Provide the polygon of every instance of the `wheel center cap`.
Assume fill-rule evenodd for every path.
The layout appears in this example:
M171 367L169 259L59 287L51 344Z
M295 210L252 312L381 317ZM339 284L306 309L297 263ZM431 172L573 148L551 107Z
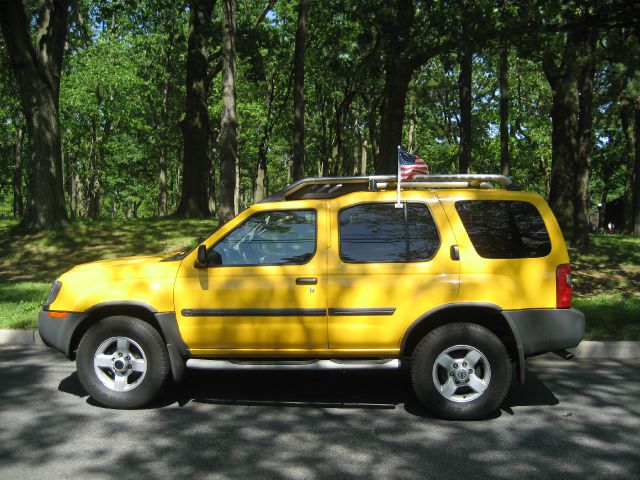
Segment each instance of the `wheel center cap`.
M124 371L126 366L124 361L120 359L119 359L114 362L114 368L119 371Z
M457 369L456 375L457 379L462 381L467 379L468 378L468 374L466 370L462 369L458 370Z

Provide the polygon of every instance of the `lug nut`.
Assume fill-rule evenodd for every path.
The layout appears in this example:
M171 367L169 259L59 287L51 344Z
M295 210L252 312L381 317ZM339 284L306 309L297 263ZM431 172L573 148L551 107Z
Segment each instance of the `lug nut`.
M128 354L126 357L126 360L130 360L130 356Z
M473 373L473 369L469 369L469 373L472 374Z
M132 369L132 365L130 363L128 366L128 369Z
M462 365L463 367L467 367L467 363L465 362L463 362Z
M455 384L459 384L460 382L457 380L455 380Z
M455 362L453 365L454 368L457 368L458 366L457 362L456 364Z
M450 372L449 374L450 376L454 376L454 372Z
M124 355L120 352L118 352L118 356L121 357Z

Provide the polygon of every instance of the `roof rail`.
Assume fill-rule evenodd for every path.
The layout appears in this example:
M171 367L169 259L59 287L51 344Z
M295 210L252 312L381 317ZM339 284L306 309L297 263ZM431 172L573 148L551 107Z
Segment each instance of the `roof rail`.
M322 198L331 198L355 191L362 191L366 190L373 191L382 190L397 186L397 175L375 175L373 176L329 177L306 178L299 180L288 186L282 191L283 199ZM418 175L412 178L407 182L401 182L400 189L413 188L493 188L493 183L505 188L513 187L513 182L509 177L495 174L450 174L446 175Z

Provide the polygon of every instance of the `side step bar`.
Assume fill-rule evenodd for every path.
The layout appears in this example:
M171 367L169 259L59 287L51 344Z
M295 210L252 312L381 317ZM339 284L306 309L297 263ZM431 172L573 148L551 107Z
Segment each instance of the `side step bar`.
M208 359L188 359L186 363L187 368L210 370L356 370L379 369L396 369L400 368L400 359L367 360L330 360L326 359L306 361L254 361L252 362L242 361L220 360Z

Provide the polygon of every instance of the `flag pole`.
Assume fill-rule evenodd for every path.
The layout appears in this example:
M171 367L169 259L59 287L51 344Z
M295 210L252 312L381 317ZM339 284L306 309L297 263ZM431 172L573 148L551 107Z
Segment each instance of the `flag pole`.
M398 146L397 149L397 201L395 205L395 208L403 208L403 206L401 202L400 201L400 185L401 181L400 162L400 154L401 146Z

